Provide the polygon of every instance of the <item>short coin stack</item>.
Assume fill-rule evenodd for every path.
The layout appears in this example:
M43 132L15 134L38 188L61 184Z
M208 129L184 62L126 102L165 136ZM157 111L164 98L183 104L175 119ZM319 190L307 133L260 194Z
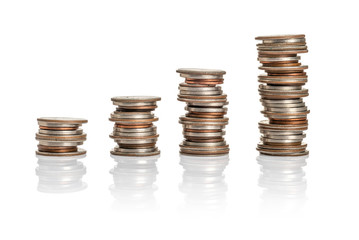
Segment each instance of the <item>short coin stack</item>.
M86 151L82 149L78 148L78 146L83 144L86 139L86 134L84 134L82 129L78 128L84 123L88 123L86 119L75 118L55 117L45 117L37 119L39 127L39 131L36 135L36 140L39 141L37 154L47 156L73 156L82 155L86 153Z
M257 45L258 53L258 61L263 65L258 68L264 70L267 74L259 76L258 80L261 84L259 86L260 100L265 109L261 112L270 120L260 121L259 128L262 135L261 140L262 142L258 144L257 150L262 154L278 156L300 156L309 154L306 149L307 145L301 142L307 136L303 133L308 127L307 115L309 111L304 103L303 98L308 96L308 90L301 87L307 82L307 75L305 71L308 67L300 64L300 57L298 54L308 52L306 44L305 35L281 35L277 36L269 36L257 37L256 40L263 40Z
M223 75L227 72L220 70L183 68L177 70L181 77L185 78L185 82L179 85L180 92L178 96L178 100L186 103L187 115L180 117L180 122L183 126L183 134L185 139L180 145L180 153L191 155L202 155L206 156L227 154L229 151L229 147L224 139L225 132L224 129L228 122L228 118L224 117L227 112L227 108L223 106L228 104L227 99L227 95L223 94L221 87L216 85L224 83Z
M157 106L156 102L161 100L161 97L143 96L121 96L121 97L112 97L113 104L117 106L117 109L111 114L110 121L115 122L113 133L109 136L119 145L112 150L110 154L125 156L150 156L160 154L160 152L156 146L156 143L159 135L157 133L157 127L153 125L153 122L158 121L152 112Z

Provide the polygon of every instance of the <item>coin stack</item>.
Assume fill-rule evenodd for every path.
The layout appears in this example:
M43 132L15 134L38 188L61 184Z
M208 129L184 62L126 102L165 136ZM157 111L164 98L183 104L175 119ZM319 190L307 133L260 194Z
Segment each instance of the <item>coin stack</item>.
M83 124L89 122L85 119L76 118L54 117L45 117L37 119L39 127L39 131L36 135L36 140L39 141L37 154L47 156L74 156L86 154L85 150L78 148L78 146L83 144L86 139L86 134L84 134L82 129L78 128Z
M109 136L119 145L111 151L111 154L125 156L151 156L160 154L160 152L156 146L156 143L159 135L157 133L157 127L153 125L153 122L158 121L158 118L151 112L157 108L156 102L161 100L161 97L143 96L122 96L120 97L113 97L112 100L113 104L117 106L117 109L111 114L110 121L115 122L113 133Z
M225 132L224 129L228 122L228 118L224 117L227 112L227 108L223 106L228 104L227 99L227 95L223 94L221 86L216 86L224 82L223 76L226 72L222 70L182 68L177 70L181 77L185 78L185 82L179 84L179 88L180 92L178 96L178 100L186 103L185 109L187 112L185 116L181 116L179 121L183 126L183 131L184 139L180 146L180 153L191 155L222 155L229 153L229 147L224 139Z
M278 36L263 36L254 38L263 42L257 44L258 56L258 61L263 65L258 68L265 71L266 75L260 75L258 80L261 84L259 86L260 100L264 108L262 112L269 120L261 121L259 127L261 134L261 141L258 145L257 150L262 154L278 156L300 156L309 154L306 149L307 145L301 142L307 136L303 133L308 127L307 115L309 111L304 103L303 98L308 96L308 90L302 87L307 81L307 75L305 71L309 66L301 65L299 53L308 53L306 44L305 35L280 35Z

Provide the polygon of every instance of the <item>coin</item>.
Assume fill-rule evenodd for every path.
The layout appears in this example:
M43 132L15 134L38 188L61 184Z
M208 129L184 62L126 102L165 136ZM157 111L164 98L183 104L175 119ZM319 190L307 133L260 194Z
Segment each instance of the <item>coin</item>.
M176 71L176 72L182 74L202 75L222 75L226 74L226 72L222 70L215 69L211 69L193 68L181 68ZM197 78L200 79L202 78Z

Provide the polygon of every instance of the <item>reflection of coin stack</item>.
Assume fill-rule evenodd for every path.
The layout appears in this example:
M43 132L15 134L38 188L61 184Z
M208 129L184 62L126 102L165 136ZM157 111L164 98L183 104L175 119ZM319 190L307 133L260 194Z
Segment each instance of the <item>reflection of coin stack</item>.
M300 207L305 200L306 196L305 195L307 185L303 168L306 164L307 156L287 157L280 157L260 155L257 159L258 164L261 165L261 174L259 178L259 186L263 188L263 194L262 196L268 206L271 207L274 205L283 208L294 208Z
M308 128L307 115L309 112L302 98L308 96L308 90L301 87L307 82L307 75L305 71L308 67L299 62L300 58L299 53L308 53L306 44L305 35L283 35L281 36L272 36L258 37L255 39L264 41L257 45L258 53L258 61L263 64L259 68L267 73L259 76L259 92L261 96L261 101L264 108L262 112L270 121L260 121L259 126L262 136L257 148L262 154L280 156L298 156L307 155L306 144L301 142L306 136L303 132Z
M110 172L113 176L114 184L110 188L111 193L117 200L120 206L131 207L138 209L151 208L157 204L153 193L157 190L157 188L154 183L156 182L156 176L158 173L156 163L159 156L137 157L129 157L112 155L117 164Z
M53 193L61 193L76 192L85 189L88 185L82 181L82 177L86 174L86 169L82 162L77 161L81 158L85 157L85 155L79 156L63 156L59 157L53 156L54 157L37 155L38 161L38 166L36 169L36 173L39 178L38 189L40 192Z
M87 120L83 119L75 118L60 118L46 117L44 118L38 118L39 130L40 131L36 134L36 138L39 142L37 154L47 156L72 156L81 155L86 153L86 151L77 147L78 145L82 145L86 138L86 134L84 134L82 129L78 129L83 123L87 123Z
M227 186L225 182L225 177L223 173L229 161L228 155L207 157L195 156L189 156L180 154L181 159L180 164L184 167L183 181L179 188L185 195L186 207L192 207L210 210L209 209L215 210L224 207L226 203L226 198Z
M180 92L177 99L186 103L187 115L180 117L180 122L183 126L183 134L185 139L180 146L182 154L197 155L221 155L229 153L229 147L224 139L225 132L224 129L228 122L228 118L224 117L228 110L224 106L228 104L227 99L227 95L223 94L221 87L216 84L223 84L225 71L220 70L200 69L178 69L177 72L180 73L180 76L185 78L185 82L179 85Z
M117 106L117 109L111 114L111 118L108 120L115 122L113 133L109 136L119 145L110 152L115 155L132 156L150 156L160 154L160 152L156 146L157 138L158 140L157 128L152 123L158 120L152 112L157 106L156 102L162 99L160 97L140 96L133 97L112 97L113 104Z

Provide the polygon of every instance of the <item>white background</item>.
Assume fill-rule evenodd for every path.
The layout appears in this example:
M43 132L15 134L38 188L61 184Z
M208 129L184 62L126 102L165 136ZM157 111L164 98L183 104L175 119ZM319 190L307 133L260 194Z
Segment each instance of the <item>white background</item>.
M358 91L359 81L357 73L359 50L357 46L359 17L357 11L357 1L194 1L81 1L75 0L11 1L2 0L0 4L1 154L0 180L1 194L0 203L1 239L156 239L264 239L329 239L354 239L358 237L355 222L359 213L357 135ZM306 102L312 112L309 116L310 126L306 140L310 154L305 168L307 185L305 202L287 209L279 202L273 211L263 211L264 189L258 186L260 168L256 161L258 154L255 149L259 136L257 122L262 119L257 86L258 67L255 36L290 33L305 33L310 53L302 54L302 63L308 65L309 82L306 86L311 93ZM178 85L182 80L174 70L181 67L219 68L227 71L223 88L229 99L229 124L226 137L231 147L230 162L224 173L228 189L225 194L226 206L217 213L186 209L185 196L179 189L184 169L179 165L178 145L182 138L178 117L184 113L184 104L176 100ZM109 153L115 143L108 137L113 124L107 120L114 107L109 98L120 95L157 95L163 97L155 114L161 119L157 124L160 135L158 145L162 153L157 165L159 173L155 184L159 188L154 194L156 201L154 209L136 210L121 208L108 190L113 181L109 171L115 164ZM34 172L37 166L35 133L38 129L36 118L42 116L66 116L87 118L90 122L83 127L89 136L83 148L88 150L87 157L81 161L87 166L87 173L82 180L89 186L81 192L65 194L42 193L37 191L38 179Z

